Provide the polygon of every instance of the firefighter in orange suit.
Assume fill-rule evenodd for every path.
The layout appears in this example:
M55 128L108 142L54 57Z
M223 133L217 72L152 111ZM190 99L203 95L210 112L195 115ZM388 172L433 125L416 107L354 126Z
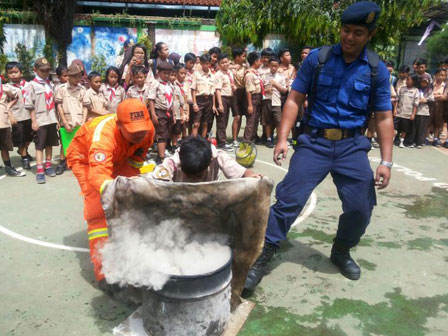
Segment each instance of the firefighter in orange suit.
M67 150L67 162L77 179L84 197L84 217L88 225L88 235L91 258L94 268L95 278L99 282L105 278L102 272L101 256L98 251L108 239L108 230L105 215L100 201L101 195L108 183L118 176L130 177L138 175L148 149L153 145L154 129L146 105L137 99L127 99L118 105L117 113L94 118L80 128Z

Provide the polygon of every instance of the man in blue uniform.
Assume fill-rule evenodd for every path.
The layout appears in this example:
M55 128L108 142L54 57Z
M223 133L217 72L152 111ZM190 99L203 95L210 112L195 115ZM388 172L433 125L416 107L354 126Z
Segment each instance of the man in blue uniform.
M333 47L324 63L319 58L319 49L313 50L305 60L294 82L283 111L277 145L274 151L274 160L279 166L288 153L287 137L296 120L298 111L308 93L309 106L306 115L306 125L302 125L287 174L276 190L277 202L271 207L263 251L249 272L246 280L245 289L251 291L260 282L267 264L277 249L280 241L285 239L291 226L301 211L314 188L330 173L337 188L339 196L342 202L343 212L339 219L339 223L330 258L344 276L352 280L359 279L361 270L350 255L350 249L358 244L370 221L372 211L376 202L375 185L381 190L388 185L391 174L392 161L393 121L391 110L389 73L383 62L378 62L373 69L371 59L372 55L365 47L376 32L376 23L381 10L374 2L358 2L346 9L341 18L340 42ZM367 154L371 147L370 142L362 134L372 110L375 116L382 160L374 176L370 166ZM316 72L318 66L321 73ZM312 82L317 77L316 84Z

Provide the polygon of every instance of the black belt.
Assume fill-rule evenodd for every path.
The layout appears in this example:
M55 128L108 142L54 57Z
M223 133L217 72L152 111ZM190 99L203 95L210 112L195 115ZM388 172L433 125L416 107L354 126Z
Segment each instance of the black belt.
M328 129L318 128L314 128L309 126L305 126L303 133L310 135L315 135L315 136L324 138L328 140L335 141L341 140L353 137L357 134L361 134L360 128L350 129L344 129L334 128Z

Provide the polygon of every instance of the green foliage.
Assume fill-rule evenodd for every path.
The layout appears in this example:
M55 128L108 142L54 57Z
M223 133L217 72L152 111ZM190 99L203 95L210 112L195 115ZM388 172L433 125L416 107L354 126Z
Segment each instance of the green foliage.
M19 43L15 48L15 52L17 56L17 60L22 64L23 68L23 76L27 81L32 79L34 77L33 68L35 55L35 51L33 49L29 50L27 50L26 46Z
M100 73L104 81L105 77L105 74L107 67L106 59L105 56L101 54L102 55L94 55L92 58L92 64L91 69L92 71L96 71Z
M432 36L427 39L427 47L430 57L437 62L441 62L448 53L448 24L446 24L441 28L445 28L436 33Z
M139 35L137 43L141 44L145 46L148 52L149 53L150 53L152 49L153 43L149 35L145 34Z
M269 33L276 33L283 34L287 41L299 46L310 45L316 46L335 43L339 40L340 16L345 8L358 0L343 0L339 1L329 0L223 0L216 18L218 31L224 44L244 44L253 43L256 47L261 47L264 39ZM392 46L398 45L402 34L412 27L421 24L424 20L424 12L429 8L439 4L441 0L375 0L382 7L382 14L378 23L378 31L372 42L376 50L383 56L390 56L393 52Z
M6 76L5 71L6 62L7 64L9 61L6 55L4 54L0 54L0 73L4 73Z

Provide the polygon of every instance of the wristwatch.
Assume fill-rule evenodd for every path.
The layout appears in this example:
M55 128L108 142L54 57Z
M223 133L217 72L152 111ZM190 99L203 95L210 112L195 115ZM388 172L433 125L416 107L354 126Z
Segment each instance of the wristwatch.
M389 162L387 161L381 160L380 165L387 166L385 167L392 168L393 166L393 162Z

